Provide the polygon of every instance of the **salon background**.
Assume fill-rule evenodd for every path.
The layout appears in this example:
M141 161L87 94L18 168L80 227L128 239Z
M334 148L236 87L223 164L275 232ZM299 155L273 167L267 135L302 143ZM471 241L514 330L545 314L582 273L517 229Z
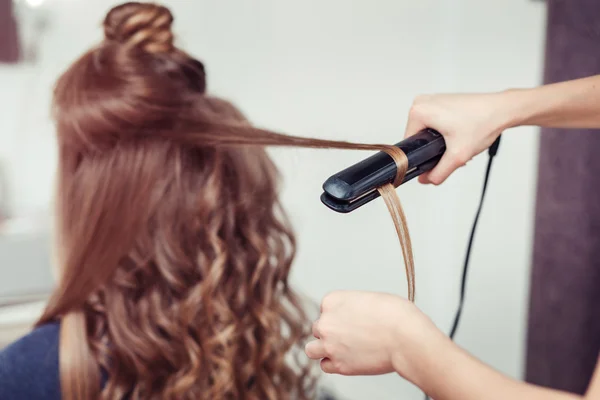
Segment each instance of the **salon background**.
M524 0L316 1L244 1L164 0L174 13L178 42L206 64L210 91L237 103L256 125L305 136L373 143L396 143L402 138L408 110L415 95L430 92L494 91L509 87L538 85L543 81L547 8L546 2ZM0 0L0 271L0 347L14 338L37 316L52 284L50 265L51 200L57 154L49 110L52 85L59 73L80 53L101 39L100 18L117 2L106 0ZM470 352L507 375L524 379L539 145L537 129L525 127L505 136L496 161L472 254L466 305L456 341ZM365 157L362 152L336 150L272 149L272 153L284 176L283 200L299 236L299 251L293 271L293 284L315 301L333 289L366 289L404 294L406 286L400 247L383 201L377 201L350 215L334 214L320 203L321 184L329 175ZM484 153L438 188L426 187L413 182L400 188L414 246L417 281L417 303L443 330L449 330L457 303L462 261L481 188L486 159ZM395 376L349 378L336 376L326 379L340 397L351 399L411 399L423 396L417 389Z

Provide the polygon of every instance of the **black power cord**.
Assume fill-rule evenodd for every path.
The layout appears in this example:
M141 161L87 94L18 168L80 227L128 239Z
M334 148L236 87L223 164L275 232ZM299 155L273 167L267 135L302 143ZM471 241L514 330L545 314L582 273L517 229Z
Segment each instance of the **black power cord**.
M492 164L494 156L497 154L500 142L500 136L499 136L490 147L488 150L489 157L484 180L483 188L479 204L475 217L469 240L462 273L459 302L452 327L449 337L453 340L459 324L464 304L466 288L466 281L470 257L476 229L481 212L488 184ZM425 393L425 400L430 400L429 396Z

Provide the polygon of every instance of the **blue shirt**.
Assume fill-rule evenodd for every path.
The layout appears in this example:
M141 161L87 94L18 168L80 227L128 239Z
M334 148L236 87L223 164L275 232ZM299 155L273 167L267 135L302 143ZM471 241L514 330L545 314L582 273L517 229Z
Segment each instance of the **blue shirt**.
M27 335L0 351L0 399L5 400L61 400L59 372L59 340L60 324L56 322L41 326L35 329Z

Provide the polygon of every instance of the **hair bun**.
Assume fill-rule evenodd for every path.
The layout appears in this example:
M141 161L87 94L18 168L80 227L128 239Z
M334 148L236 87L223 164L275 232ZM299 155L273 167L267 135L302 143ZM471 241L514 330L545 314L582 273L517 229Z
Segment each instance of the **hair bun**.
M103 25L106 40L113 41L129 46L140 48L150 53L162 53L171 51L173 48L173 35L171 28L173 17L170 11L166 7L150 3L129 2L116 7L110 10L105 19Z

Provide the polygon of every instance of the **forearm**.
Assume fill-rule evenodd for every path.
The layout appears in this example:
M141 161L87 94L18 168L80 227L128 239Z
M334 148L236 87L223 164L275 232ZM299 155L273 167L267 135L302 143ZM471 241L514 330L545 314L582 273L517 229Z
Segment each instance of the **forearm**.
M507 119L506 120L506 128L524 125L563 128L600 128L600 75L547 85L529 89L523 89L509 90L500 94Z
M580 396L539 387L514 380L501 374L472 357L453 343L447 338L440 338L439 343L431 347L415 371L415 375L411 380L420 387L432 398L436 400L478 400L482 399L491 400L503 400L507 399L518 400L572 400L581 399Z

